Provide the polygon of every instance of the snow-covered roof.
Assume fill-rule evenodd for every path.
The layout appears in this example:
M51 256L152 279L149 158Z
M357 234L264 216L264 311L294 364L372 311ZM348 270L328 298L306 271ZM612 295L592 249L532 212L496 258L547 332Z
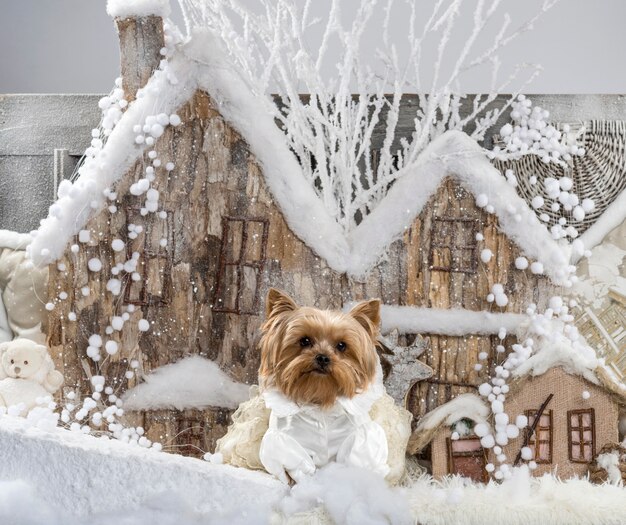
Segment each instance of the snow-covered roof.
M544 320L539 336L536 330L533 334L533 322L519 328L517 336L520 341L529 336L533 341L533 352L527 357L521 357L523 353L516 350L519 362L511 371L511 377L518 382L529 376L539 376L554 368L560 367L567 373L579 376L592 383L603 387L626 401L626 387L597 356L595 350L587 344L583 337L578 336L573 340L564 334L564 325L558 320Z
M70 238L77 233L103 204L103 191L122 177L146 148L134 143L134 129L148 115L174 112L200 88L212 97L223 117L243 136L262 167L267 184L292 231L337 271L362 278L381 259L390 243L404 234L446 177L451 177L492 206L502 229L520 248L525 255L542 263L546 274L559 283L566 275L569 262L569 247L558 244L515 190L489 161L480 146L466 134L458 131L448 131L436 139L424 150L415 166L398 180L378 206L353 230L346 234L337 221L332 218L305 178L299 165L272 117L271 100L256 96L229 60L218 39L209 30L196 31L187 42L178 46L170 59L169 74L157 70L143 91L143 96L132 103L110 135L93 168L80 176L69 193L59 199L41 225L31 246L31 257L36 264L50 263L61 256Z
M490 428L489 417L491 413L489 406L476 394L467 393L459 395L448 402L439 406L426 414L419 422L410 440L409 447L411 453L415 453L421 450L431 441L438 430L441 426L446 425L450 426L462 419L469 419L478 424L483 424Z
M234 409L242 402L249 398L249 386L244 384L235 382L212 361L198 356L191 356L175 363L166 365L158 368L144 378L144 382L129 390L123 396L125 410L132 410L173 409L182 410L191 408L202 409L209 407L222 407Z

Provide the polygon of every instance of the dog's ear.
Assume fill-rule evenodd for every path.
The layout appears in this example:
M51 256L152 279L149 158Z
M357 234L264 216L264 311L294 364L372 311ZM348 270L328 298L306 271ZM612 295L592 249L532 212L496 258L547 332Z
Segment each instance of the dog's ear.
M349 313L353 318L358 321L373 339L377 338L380 322L380 307L381 303L379 299L372 299L374 300L363 301L354 306Z
M268 319L276 315L297 309L298 307L293 299L283 292L273 288L270 288L267 296L266 305L266 316Z

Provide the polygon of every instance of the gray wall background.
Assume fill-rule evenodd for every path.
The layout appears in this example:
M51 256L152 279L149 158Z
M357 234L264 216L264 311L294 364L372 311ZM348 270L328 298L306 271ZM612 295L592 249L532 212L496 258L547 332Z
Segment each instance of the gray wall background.
M107 93L119 71L118 60L119 54L114 26L105 10L106 0L0 0L0 93ZM545 70L525 92L530 93L626 93L626 69L623 56L626 49L626 0L562 0L537 23L533 31L522 36L502 57L505 67L522 62L540 63ZM525 19L537 10L542 0L503 0L499 17L508 10L515 24ZM468 92L484 92L489 86L485 72L477 71L466 77L459 88ZM453 36L453 47L461 44L471 28L471 11L465 8ZM402 35L406 34L400 16L393 25L398 38L398 47L402 50ZM330 0L316 0L313 4L314 12L324 14ZM427 15L434 0L414 0ZM174 21L181 22L176 0L171 0ZM355 0L342 0L342 7L348 14L355 4ZM380 36L374 26L366 37L373 42ZM400 6L404 0L395 0Z

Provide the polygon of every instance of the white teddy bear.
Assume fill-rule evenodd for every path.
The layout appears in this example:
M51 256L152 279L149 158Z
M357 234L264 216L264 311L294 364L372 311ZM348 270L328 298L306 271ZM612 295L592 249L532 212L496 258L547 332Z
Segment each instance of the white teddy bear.
M48 353L47 347L27 339L20 338L0 344L0 406L8 407L22 404L27 412L37 405L37 399L46 397L55 392L60 388L64 380L63 375L54 369L54 364Z

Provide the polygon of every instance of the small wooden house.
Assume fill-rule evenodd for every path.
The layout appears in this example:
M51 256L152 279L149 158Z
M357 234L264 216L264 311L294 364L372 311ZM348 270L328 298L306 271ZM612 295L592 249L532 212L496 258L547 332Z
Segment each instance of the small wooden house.
M537 465L532 474L537 475L554 472L563 479L586 474L592 461L604 445L617 443L619 410L626 404L626 390L619 389L614 382L602 374L593 382L579 374L569 373L561 366L554 366L541 375L528 374L516 379L507 398L506 409L512 422L520 414L527 416L528 426L522 429L518 438L510 440L502 449L509 463L520 464L522 447L530 447L533 457L521 462L534 461ZM456 474L479 481L487 481L488 475L485 466L489 463L498 465L497 456L492 449L483 449L480 438L472 431L476 424L489 424L488 416L490 409L479 396L467 394L437 408L420 421L413 444L414 451L419 452L430 447L432 461L431 470L434 477L439 478L449 474Z
M384 332L397 328L407 339L418 333L427 338L430 346L423 359L435 372L431 378L413 386L407 399L409 407L418 418L462 393L475 392L496 363L503 327L510 335L525 318L525 306L532 301L542 308L553 293L553 285L567 273L568 257L474 141L460 132L446 132L429 146L418 169L396 182L382 202L352 231L346 232L328 216L312 188L307 184L273 121L239 80L235 69L213 54L219 50L205 42L180 44L172 49L167 74L158 68L165 37L160 17L117 20L121 43L123 88L130 105L104 145L102 162L74 183L74 192L60 198L31 244L31 256L38 264L50 264L50 296L55 304L47 323L48 340L58 368L65 374L67 389L89 390L88 377L96 373L112 378L120 395L153 370L192 354L213 360L237 382L256 383L259 356L253 342L263 317L263 299L269 287L283 288L303 304L339 309L362 298L381 297ZM229 411L219 407L199 411L191 407L187 410L145 410L133 414L152 440L192 447L187 450L210 450L227 426ZM183 124L166 127L150 147L135 138L145 126L146 115L178 114ZM91 333L117 344L118 352L95 364L85 355ZM146 178L147 169L158 196L158 212L150 212L132 186ZM541 263L542 272L517 268L515 260L522 256ZM491 303L487 297L495 284L501 284L507 303ZM119 270L136 252L139 266L132 271ZM112 329L109 319L127 315L123 329ZM140 363L135 376L127 377L130 361ZM481 351L489 355L484 368L476 367ZM139 330L140 318L149 322L148 331Z

